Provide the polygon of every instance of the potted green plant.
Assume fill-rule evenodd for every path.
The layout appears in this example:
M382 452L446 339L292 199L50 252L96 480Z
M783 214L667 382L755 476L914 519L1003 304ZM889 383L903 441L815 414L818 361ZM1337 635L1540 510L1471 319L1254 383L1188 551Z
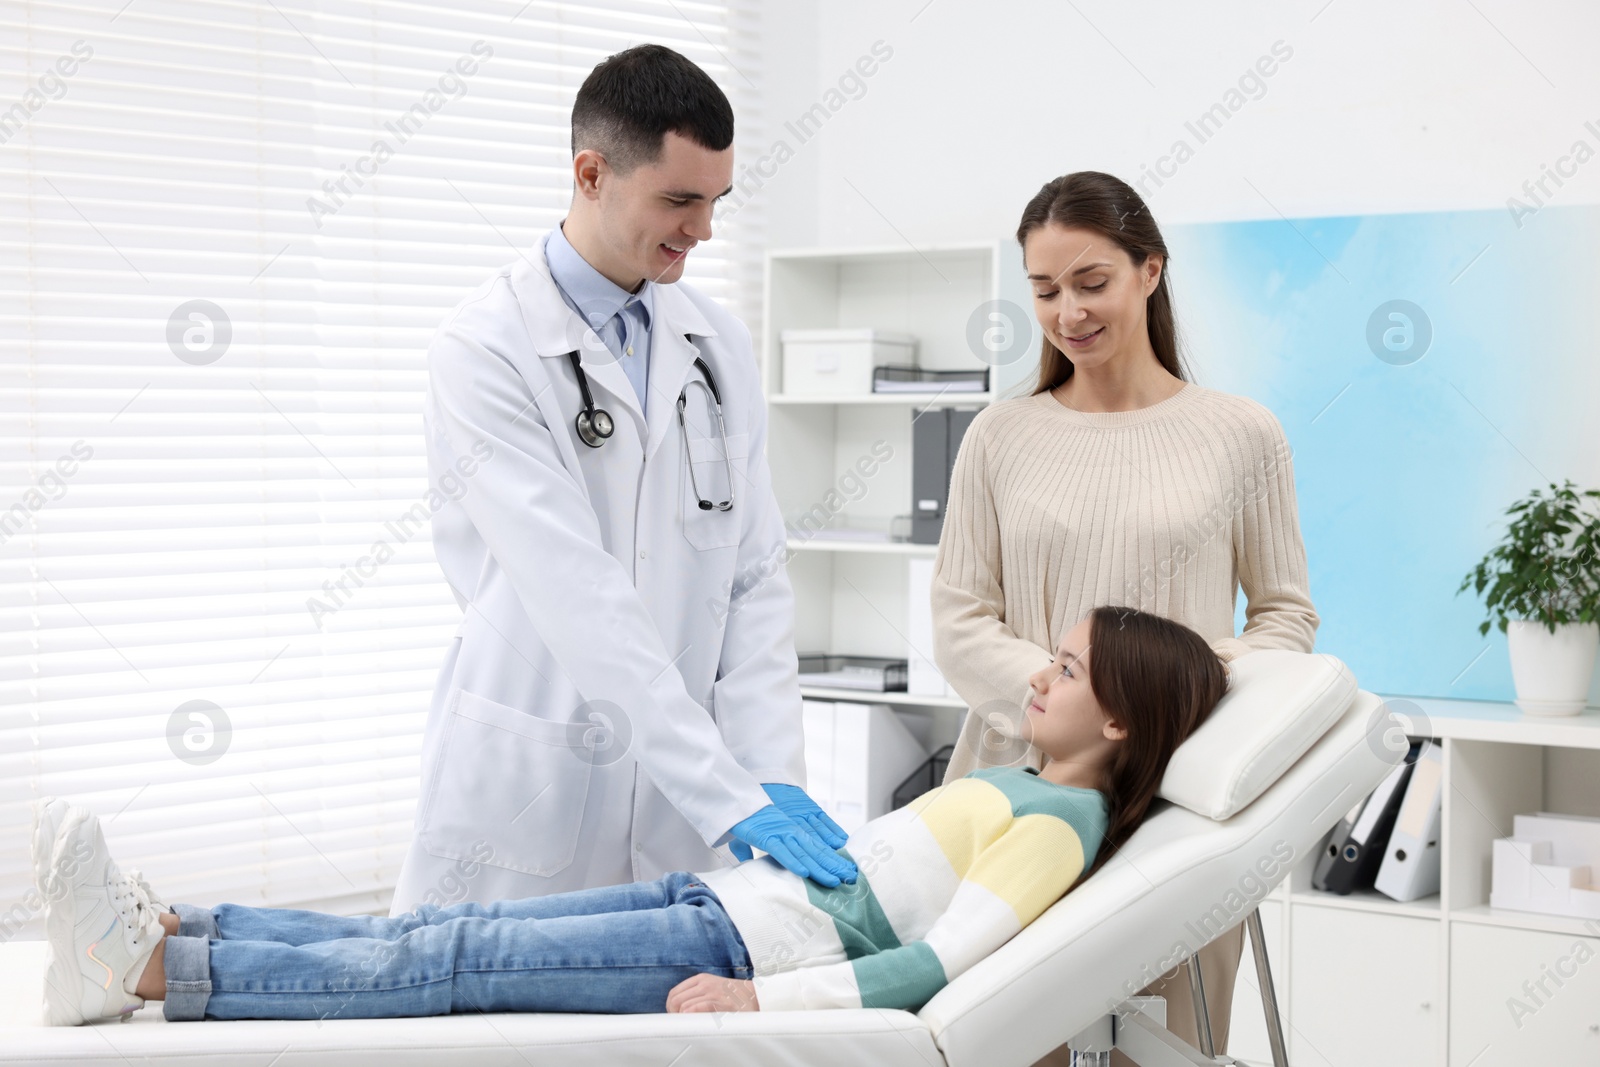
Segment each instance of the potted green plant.
M1569 478L1560 488L1551 482L1547 496L1537 488L1505 511L1513 517L1505 537L1464 579L1456 595L1472 586L1484 599L1492 616L1478 627L1483 636L1494 622L1507 636L1517 704L1525 714L1575 715L1585 708L1600 638L1600 515L1584 507L1586 498L1600 499L1600 490L1577 491Z

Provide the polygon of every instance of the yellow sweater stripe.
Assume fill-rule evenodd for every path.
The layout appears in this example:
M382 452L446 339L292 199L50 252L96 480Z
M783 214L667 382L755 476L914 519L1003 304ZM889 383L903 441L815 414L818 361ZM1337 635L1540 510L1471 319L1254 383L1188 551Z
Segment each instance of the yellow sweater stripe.
M967 776L925 793L906 806L921 816L958 876L964 875L979 854L1004 833L1015 817L1011 801L1001 789L979 777Z
M1019 924L1026 926L1058 899L1068 888L1060 882L1065 871L1074 875L1084 868L1084 849L1077 833L1070 825L1054 815L1027 814L1017 817L1004 835L983 852L965 873L964 880L986 887L1015 910Z

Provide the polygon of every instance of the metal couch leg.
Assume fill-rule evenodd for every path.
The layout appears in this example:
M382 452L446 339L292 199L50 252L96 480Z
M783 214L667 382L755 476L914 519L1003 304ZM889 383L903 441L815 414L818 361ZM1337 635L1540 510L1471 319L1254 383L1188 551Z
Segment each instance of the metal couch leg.
M1198 954L1198 952L1187 959L1186 968L1189 975L1192 1000L1195 1014L1196 1030L1199 1042L1199 1050L1205 1057L1215 1057L1215 1051Z
M1274 1067L1288 1067L1288 1060L1279 1011L1269 965L1261 918L1258 910L1252 910L1245 922L1252 947Z

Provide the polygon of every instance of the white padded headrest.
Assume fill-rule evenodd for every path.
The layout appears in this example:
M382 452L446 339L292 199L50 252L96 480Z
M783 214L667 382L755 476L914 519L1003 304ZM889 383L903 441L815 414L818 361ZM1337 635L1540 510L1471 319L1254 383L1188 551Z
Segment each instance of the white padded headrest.
M1330 654L1258 648L1229 662L1230 688L1204 723L1176 750L1170 760L1158 793L1161 798L1215 820L1227 819L1259 797L1337 721L1355 698L1359 684L1344 663Z

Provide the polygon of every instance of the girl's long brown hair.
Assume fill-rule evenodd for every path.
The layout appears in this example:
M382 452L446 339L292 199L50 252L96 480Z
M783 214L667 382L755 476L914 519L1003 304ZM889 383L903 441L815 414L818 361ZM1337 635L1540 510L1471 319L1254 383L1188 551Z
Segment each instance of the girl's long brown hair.
M1089 170L1066 174L1045 184L1025 207L1016 235L1017 242L1025 248L1028 235L1048 223L1097 231L1124 250L1137 268L1152 254L1159 254L1163 261L1159 282L1147 299L1146 314L1149 337L1157 359L1168 372L1182 380L1190 380L1180 366L1180 347L1169 280L1170 259L1163 236L1142 198L1133 188L1112 175ZM1044 392L1066 382L1074 372L1073 364L1046 335L1042 340L1039 373L1033 394Z
M1223 662L1200 635L1186 626L1158 615L1127 607L1101 605L1091 610L1089 671L1091 691L1107 715L1128 731L1102 775L1099 789L1108 797L1109 824L1094 861L1078 882L1091 876L1118 851L1146 816L1174 751L1211 713L1228 689L1228 677Z

